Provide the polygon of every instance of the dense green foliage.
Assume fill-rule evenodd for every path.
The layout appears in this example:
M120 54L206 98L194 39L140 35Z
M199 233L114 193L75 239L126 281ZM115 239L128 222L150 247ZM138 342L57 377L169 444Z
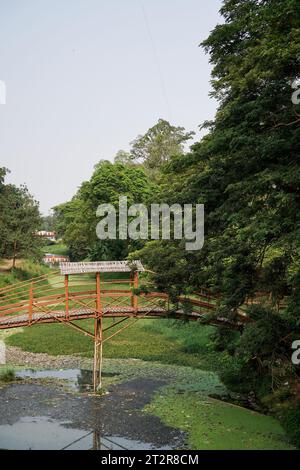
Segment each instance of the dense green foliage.
M63 234L63 240L69 248L69 253L72 260L79 260L87 258L91 260L116 260L126 258L130 250L138 248L140 244L127 240L98 240L96 232L96 225L101 218L97 218L96 212L99 205L108 203L113 205L118 213L119 195L127 196L129 205L146 201L149 197L151 186L143 169L139 167L117 163L113 164L108 161L100 161L95 167L94 173L89 181L83 183L77 193L71 201L54 208L56 220L56 228L59 234Z
M148 130L145 135L138 136L132 143L131 154L132 161L143 164L148 171L153 175L157 174L158 170L165 164L175 155L181 155L184 150L184 143L191 139L194 134L193 132L186 132L183 127L174 127L169 122L162 119L159 119L158 123Z
M39 252L39 241L34 232L39 229L41 221L38 204L30 194L25 186L17 187L11 184L5 184L4 180L7 170L0 167L0 257L12 258L12 265L15 266L16 259L24 256L28 257L33 256L38 256Z
M295 83L300 77L300 3L296 0L225 0L221 9L225 22L216 27L202 45L209 54L212 67L212 95L220 102L214 121L203 124L208 133L185 154L182 145L191 138L191 134L162 120L133 142L130 152L119 152L114 165L104 162L97 167L90 182L84 183L72 201L57 208L66 241L74 258L113 259L127 256L140 257L149 268L156 272L154 279L158 287L171 293L192 292L204 286L220 294L222 299L217 313L234 320L247 299L256 298L258 292L265 293L265 297L258 297L254 306L247 311L251 321L238 336L221 327L213 340L218 351L227 351L231 358L222 374L223 380L232 387L254 392L261 398L285 387L288 381L292 407L298 409L300 400L299 395L294 392L300 369L291 364L291 342L300 337L300 281L300 105L292 102ZM205 243L202 251L186 252L184 241L152 241L139 246L133 243L120 241L107 244L95 240L95 207L102 202L115 203L120 194L129 194L132 202L199 203L205 204ZM155 191L150 191L146 175L155 176Z
M15 372L13 368L5 367L7 368L1 369L0 370L0 383L2 382L6 383L14 381L16 378Z
M46 266L30 261L23 261L21 265L16 267L10 271L5 270L0 276L0 289L14 284L20 281L25 281L30 279L34 277L38 277L47 273L49 270ZM1 269L1 262L0 267ZM1 301L1 294L0 299Z
M216 27L203 45L210 55L213 68L213 94L219 101L219 108L214 122L204 123L209 132L201 141L193 146L189 154L174 158L164 169L160 199L170 203L205 203L206 243L201 252L187 253L182 243L152 242L139 253L158 274L155 279L162 288L193 290L204 285L220 293L222 300L219 312L233 319L247 298L255 297L257 292L267 292L271 299L271 304L257 306L247 311L252 321L234 344L222 331L222 347L231 351L233 358L222 378L229 384L254 391L260 396L284 387L288 381L294 408L299 409L300 399L295 390L300 370L291 363L291 341L300 337L300 167L299 163L300 141L300 107L292 102L293 84L299 77L300 5L297 0L227 0L221 10L226 22ZM284 308L277 308L284 299Z

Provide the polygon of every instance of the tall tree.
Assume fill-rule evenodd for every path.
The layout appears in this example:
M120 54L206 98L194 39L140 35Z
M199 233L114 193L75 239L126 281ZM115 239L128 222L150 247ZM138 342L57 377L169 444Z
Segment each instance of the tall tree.
M136 162L143 163L147 169L152 171L157 170L163 165L168 162L173 155L183 154L184 144L191 139L194 134L193 132L186 132L184 128L172 126L167 120L159 119L157 124L148 130L145 135L138 136L131 144L132 146L131 151L132 159Z
M127 152L123 150L119 150L115 156L114 161L114 163L120 163L125 165L128 164L134 164L133 159L134 161L133 155L129 152Z
M124 195L128 197L128 204L145 202L151 193L151 185L143 169L139 167L117 163L113 164L108 161L100 161L96 166L90 181L84 182L72 200L54 208L57 219L57 230L63 237L70 250L71 259L81 260L87 258L94 260L113 259L124 259L127 255L131 244L130 240L98 240L96 233L96 227L99 220L96 215L96 210L100 204L110 203L115 206L118 213L119 196ZM139 248L139 243L132 242L135 247Z
M261 305L248 309L248 314L252 320L234 346L227 340L223 344L234 356L227 368L227 380L237 383L243 379L244 389L265 393L288 382L292 385L300 370L291 366L291 346L293 339L298 339L300 331L300 107L296 100L292 100L293 86L300 73L300 2L296 0L226 0L221 9L225 22L214 29L203 45L210 56L213 67L213 95L219 100L219 108L214 121L205 123L208 133L201 141L193 146L190 154L172 158L165 170L160 199L170 203L205 203L205 243L202 251L191 253L185 251L183 244L174 242L173 249L164 246L168 242L152 242L139 253L155 272L159 286L190 290L205 285L221 293L221 303L218 313L237 320L237 311L247 297L259 291L268 291L272 295L273 308ZM284 295L286 308L278 310L278 302Z
M39 241L34 232L40 227L41 219L38 204L31 195L25 186L17 187L11 184L4 184L4 178L6 171L2 169L0 172L0 209L1 213L0 226L0 256L10 258L12 258L12 266L14 269L17 258L35 256L39 254Z

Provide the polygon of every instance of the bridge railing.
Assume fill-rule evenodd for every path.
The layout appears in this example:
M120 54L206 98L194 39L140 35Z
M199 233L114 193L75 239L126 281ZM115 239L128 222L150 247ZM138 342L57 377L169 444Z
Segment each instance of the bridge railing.
M174 303L169 298L168 294L151 291L151 284L147 284L147 291L143 293L142 289L137 293L137 284L135 279L100 279L92 275L64 277L57 272L53 273L0 289L0 328L4 328L4 323L1 319L6 318L7 322L18 319L19 323L23 325L33 325L40 321L65 321L79 317L83 318L101 315L114 316L138 315L142 317L169 316L177 316L182 317L186 315L191 319L200 319L210 313L214 313L220 302L220 296L211 292L207 289L202 289L198 292L187 296L179 296Z

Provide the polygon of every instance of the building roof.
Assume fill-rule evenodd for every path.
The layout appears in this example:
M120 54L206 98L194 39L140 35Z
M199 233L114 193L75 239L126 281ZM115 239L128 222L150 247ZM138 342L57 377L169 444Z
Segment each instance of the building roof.
M141 272L145 271L145 270L140 260L130 262L126 261L114 261L80 262L64 262L60 263L60 270L62 275L71 274L95 273L100 272L129 272L136 271Z

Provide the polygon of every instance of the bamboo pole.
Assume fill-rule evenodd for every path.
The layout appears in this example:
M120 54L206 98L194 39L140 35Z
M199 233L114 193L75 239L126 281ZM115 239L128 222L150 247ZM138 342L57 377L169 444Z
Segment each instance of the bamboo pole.
M102 345L103 341L103 314L101 306L101 287L100 274L99 271L96 275L96 312L94 326L94 376L93 378L94 392L102 388L102 373L103 353L103 349Z
M133 303L134 313L137 314L138 310L138 298L136 294L134 294L133 297ZM134 289L138 289L138 273L136 270L134 273L133 285Z
M65 301L66 317L69 318L69 280L68 275L65 275L65 282L64 280L65 288Z
M29 291L29 325L30 325L32 321L33 311L33 283L31 283Z

